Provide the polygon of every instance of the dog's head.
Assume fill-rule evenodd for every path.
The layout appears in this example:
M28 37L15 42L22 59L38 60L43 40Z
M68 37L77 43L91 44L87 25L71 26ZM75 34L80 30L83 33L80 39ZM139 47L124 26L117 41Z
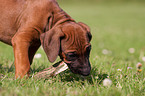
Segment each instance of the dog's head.
M42 45L45 51L50 62L54 62L56 59L58 55L59 55L61 59L65 62L73 73L80 74L84 76L86 76L90 74L91 66L90 67L89 56L91 48L91 46L90 41L92 36L91 35L89 27L83 23L68 22L61 24L57 26L56 26L47 32L43 33L40 38L41 40Z

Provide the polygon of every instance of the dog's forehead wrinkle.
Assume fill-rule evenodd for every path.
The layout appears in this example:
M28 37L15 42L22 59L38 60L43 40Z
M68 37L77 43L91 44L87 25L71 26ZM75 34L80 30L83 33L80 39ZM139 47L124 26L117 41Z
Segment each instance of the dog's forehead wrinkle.
M83 54L86 52L84 51L89 42L88 41L86 37L86 32L87 34L86 30L83 29L82 26L81 26L76 23L73 22L68 24L66 22L62 27L62 31L63 31L65 35L65 39L63 41L63 45L65 48L65 50L76 50L78 54Z

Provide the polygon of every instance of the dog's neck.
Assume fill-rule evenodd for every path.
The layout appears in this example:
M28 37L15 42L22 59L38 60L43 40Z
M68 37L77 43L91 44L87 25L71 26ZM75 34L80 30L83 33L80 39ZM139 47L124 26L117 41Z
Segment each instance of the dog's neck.
M54 27L65 22L70 21L75 22L74 19L73 19L65 12L60 8L56 9L55 9L53 13L52 11L52 16L50 17L49 28L50 30L53 26Z

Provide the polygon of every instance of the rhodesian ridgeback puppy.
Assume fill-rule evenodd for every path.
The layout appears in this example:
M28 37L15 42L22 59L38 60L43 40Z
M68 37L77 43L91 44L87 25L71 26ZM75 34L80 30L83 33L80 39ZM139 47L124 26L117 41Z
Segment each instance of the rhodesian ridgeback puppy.
M54 62L56 59L58 55L59 55L61 59L65 62L73 73L80 74L86 76L90 74L91 66L90 67L89 56L91 48L90 39L91 41L91 35L89 27L85 24L80 22L76 22L66 13L61 9L55 0L0 0L0 41L1 41L7 44L12 45L14 53L15 63L14 61L15 67L15 78L19 78L17 77L23 78L26 73L29 77L30 64L31 65L34 55L41 44L50 62Z

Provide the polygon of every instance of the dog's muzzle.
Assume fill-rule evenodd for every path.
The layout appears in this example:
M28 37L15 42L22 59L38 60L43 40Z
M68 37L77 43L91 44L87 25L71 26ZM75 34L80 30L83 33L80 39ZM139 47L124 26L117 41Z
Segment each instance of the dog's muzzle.
M75 74L79 74L84 76L88 76L90 74L91 68L89 61L88 64L78 64L74 62L75 63L67 63L68 66L72 73L73 72Z

